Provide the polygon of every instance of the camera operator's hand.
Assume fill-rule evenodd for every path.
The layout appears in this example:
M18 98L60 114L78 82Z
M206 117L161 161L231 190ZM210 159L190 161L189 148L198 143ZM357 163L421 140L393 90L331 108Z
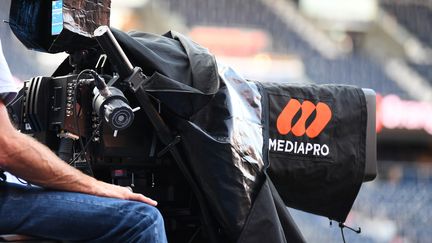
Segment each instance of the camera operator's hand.
M99 184L95 186L95 191L90 194L92 194L105 197L109 197L122 199L129 200L138 201L149 204L149 205L156 206L157 202L141 194L132 192L131 188L123 187L106 183L99 181L95 181Z

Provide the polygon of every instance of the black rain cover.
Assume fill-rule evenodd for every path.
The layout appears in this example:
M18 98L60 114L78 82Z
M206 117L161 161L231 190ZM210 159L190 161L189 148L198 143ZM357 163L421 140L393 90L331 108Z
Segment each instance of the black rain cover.
M214 56L209 53L208 50L194 43L189 39L180 34L173 31L168 32L163 36L139 32L132 32L128 34L117 30L113 30L113 34L119 42L127 56L134 65L141 67L144 73L151 78L146 82L146 90L154 95L178 115L182 117L188 117L194 114L205 105L219 89L219 81L217 65Z
M269 117L267 132L268 136L269 161L270 165L269 175L287 206L324 216L339 222L344 222L358 193L363 180L365 167L366 126L367 118L366 101L362 90L354 87L338 85L307 85L271 84L264 83Z
M141 67L149 77L145 84L145 90L158 99L170 112L162 113L172 129L182 137L180 148L190 169L205 197L222 233L232 242L288 242L303 242L302 237L292 220L283 202L310 212L342 220L351 206L360 186L359 178L364 169L364 146L359 144L363 141L365 106L358 89L344 86L316 86L304 87L276 84L268 85L247 81L227 67L217 66L214 57L206 50L178 33L172 32L160 36L135 32L129 35L118 31L112 31L133 64ZM304 143L303 149L296 148L296 153L304 152L312 147L319 156L287 155L276 155L270 149L285 149L293 132L298 135L294 138ZM275 116L279 117L283 108L293 99L279 123L283 136L272 137L275 132L273 128ZM269 165L271 178L277 182L274 187L266 172ZM329 111L332 115L330 121L326 121ZM301 137L302 133L315 139ZM270 139L278 139L285 142L275 142ZM338 126L348 126L342 130ZM329 148L322 147L325 142Z

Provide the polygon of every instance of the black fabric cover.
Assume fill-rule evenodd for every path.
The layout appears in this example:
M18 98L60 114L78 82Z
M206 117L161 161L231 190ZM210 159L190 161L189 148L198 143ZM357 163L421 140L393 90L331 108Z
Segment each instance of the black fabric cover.
M262 186L250 211L250 213L239 238L237 242L242 243L281 242L305 242L304 239L289 213L287 208L275 188L270 179L266 178Z
M269 140L268 144L270 165L269 175L287 206L324 216L340 222L344 222L351 208L363 180L365 164L365 144L367 116L366 103L362 90L351 86L333 85L304 85L300 86L284 84L272 84L264 83L268 104L269 118L267 131ZM329 110L331 114L330 121L324 120L324 127L318 135L312 131L313 122L326 115ZM291 130L285 134L281 134L278 128L278 119L283 119L283 115L291 115L292 119L284 120L285 124L291 126ZM307 107L297 109L288 106L288 102L296 100L301 104L309 103L312 113L307 117ZM295 126L301 130L310 129L310 134L294 134ZM318 103L330 109L319 112ZM283 114L284 108L288 113Z
M357 179L363 171L362 156L364 157L362 132L365 128L357 125L357 121L363 121L365 114L363 104L356 88L338 86L317 86L303 87L275 84L262 85L244 79L229 67L217 66L214 57L206 50L178 33L170 32L162 36L134 32L129 35L118 31L114 31L115 36L134 65L141 67L148 78L144 83L145 90L162 103L162 108L170 112L162 112L163 117L175 133L181 136L181 141L178 145L193 176L203 194L222 235L230 242L304 242L303 238L290 217L284 202L292 206L311 212L330 216L336 219L343 219L358 191L359 183ZM327 158L302 157L298 158L284 156L277 159L268 146L273 111L284 106L290 97L330 101L337 106L331 109L337 118L317 140L331 143L332 156ZM271 181L265 170L270 166ZM340 125L348 127L339 130ZM272 179L275 183L276 189L272 186ZM340 143L333 140L341 139Z
M241 232L257 194L260 189L265 178L262 152L263 144L261 118L261 110L260 95L255 84L246 82L239 82L229 68L222 75L223 84L212 100L201 110L189 119L180 119L174 123L175 129L182 137L182 149L195 177L203 191L224 235L228 237L231 242L235 242Z
M208 50L196 44L189 39L178 33L171 31L162 36L147 33L137 32L126 33L113 29L113 33L128 57L133 64L142 68L144 73L150 77L146 84L146 90L159 99L174 112L183 117L188 117L194 114L208 102L218 90L220 84L216 62L214 56L209 53Z

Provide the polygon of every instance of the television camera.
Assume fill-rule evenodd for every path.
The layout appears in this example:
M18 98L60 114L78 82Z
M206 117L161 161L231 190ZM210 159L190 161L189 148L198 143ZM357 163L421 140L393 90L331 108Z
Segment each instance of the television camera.
M53 1L37 1L23 0L12 2L10 18L11 27L15 34L28 48L48 52L66 51L71 55L57 69L51 77L35 77L26 81L16 100L8 108L13 121L21 131L32 135L55 151L64 161L101 180L129 187L158 201L165 220L168 239L173 242L256 242L264 239L275 243L288 239L297 243L304 240L286 209L286 205L344 222L363 181L372 180L376 175L375 132L375 95L373 91L344 86L307 86L284 84L269 84L244 80L230 68L217 66L213 56L205 50L178 33L170 32L161 37L136 33L129 35L109 28L109 5L86 3L94 15L75 21L74 8L63 6L77 2L73 0ZM22 17L31 9L34 14L31 20ZM263 217L273 224L262 224ZM59 18L59 14L73 18Z

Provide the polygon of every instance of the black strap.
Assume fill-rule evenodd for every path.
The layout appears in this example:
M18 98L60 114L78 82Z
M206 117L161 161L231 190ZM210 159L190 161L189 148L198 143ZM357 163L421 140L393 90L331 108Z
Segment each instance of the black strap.
M361 228L359 227L357 230L348 226L347 227L344 223L340 222L339 221L339 225L341 232L342 238L344 243L346 243L346 242L343 229L345 228L349 229L354 232L358 234L362 233L361 232Z
M6 176L4 172L6 171L0 169L0 182L6 182Z
M181 141L181 136L174 137L172 132L153 105L148 94L143 87L144 83L142 79L141 82L138 82L132 85L132 90L140 104L142 109L146 114L153 126L159 140L166 146L162 153L169 152L188 182L198 202L202 218L203 227L208 235L211 243L221 242L218 239L218 235L204 196L197 183L193 177L189 169L183 159L176 145Z
M339 222L338 226L340 227L342 239L344 243L346 243L346 241L343 229L346 228L358 234L359 234L361 233L361 229L360 226L357 230L344 224L343 222ZM330 218L330 226L332 226L332 221Z

